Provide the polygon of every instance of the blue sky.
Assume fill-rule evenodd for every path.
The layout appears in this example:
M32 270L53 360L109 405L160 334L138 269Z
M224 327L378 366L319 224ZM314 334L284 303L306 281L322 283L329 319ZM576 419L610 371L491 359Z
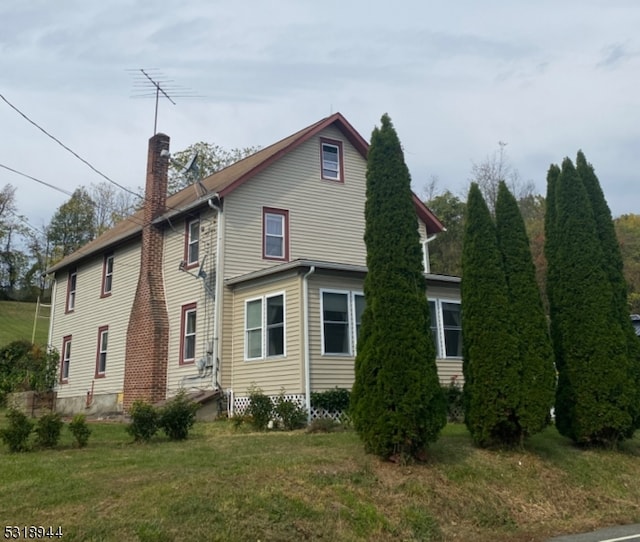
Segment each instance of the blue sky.
M247 0L235 3L201 0L170 4L138 0L81 1L3 0L0 4L0 94L101 171L120 184L135 189L144 183L147 141L153 132L154 101L131 98L135 91L131 69L145 68L202 98L175 98L176 105L161 101L157 129L170 135L173 152L201 140L227 147L265 146L339 110L367 140L382 114L388 111L403 143L415 190L419 193L432 177L438 177L438 186L465 198L473 164L482 162L505 141L508 159L524 181L532 181L544 195L547 168L582 149L596 170L613 214L640 213L638 178L640 170L640 4L636 0L511 2L505 1L365 1ZM0 163L69 190L104 180L23 119L0 100ZM0 168L0 186L10 183L17 187L18 210L38 227L69 197Z

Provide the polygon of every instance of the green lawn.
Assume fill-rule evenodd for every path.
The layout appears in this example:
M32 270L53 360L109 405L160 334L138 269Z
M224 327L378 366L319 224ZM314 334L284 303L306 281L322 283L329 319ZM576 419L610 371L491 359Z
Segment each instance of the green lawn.
M341 540L347 541L386 540L541 541L560 533L584 531L606 525L640 521L640 439L635 439L616 451L576 449L552 428L532 439L525 451L493 452L474 448L463 425L449 425L433 448L427 465L397 466L365 454L357 436L351 431L330 434L286 433L256 433L234 429L228 421L195 424L193 438L180 444L159 438L146 445L133 443L121 423L94 423L88 448L74 449L66 427L59 449L10 455L3 446L0 450L0 517L5 525L27 525L62 526L63 540L146 541L194 540L246 541Z
M0 301L0 347L16 340L26 340L31 341L32 337L36 307L36 303L27 303L11 301ZM41 307L40 316L36 323L36 331L35 342L39 344L46 344L48 339L49 315L49 308Z

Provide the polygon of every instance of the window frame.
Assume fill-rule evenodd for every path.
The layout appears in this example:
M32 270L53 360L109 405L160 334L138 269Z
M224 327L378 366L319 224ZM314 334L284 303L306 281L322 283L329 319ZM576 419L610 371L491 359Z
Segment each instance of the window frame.
M287 319L286 315L287 309L285 291L279 291L259 296L255 296L244 300L244 361L250 362L255 361L283 358L287 356ZM268 312L268 300L282 296L282 305L283 309L282 318L283 339L282 340L282 353L274 354L269 354L269 336L268 332L270 327L267 321ZM259 327L248 328L248 309L249 303L261 302L260 311L261 318ZM249 357L249 332L260 330L260 356ZM276 326L271 325L271 330ZM279 323L277 327L281 327Z
M320 167L321 179L333 182L344 183L343 146L342 141L326 138L320 138ZM325 145L337 149L337 167L338 169L336 177L326 176L325 174L325 170L330 171L330 169L325 167L324 149Z
M462 360L462 351L460 356L451 356L447 355L447 348L443 310L443 303L458 305L462 311L461 300L450 298L428 298L428 303L434 303L435 305L436 322L431 322L430 333L436 332L437 340L435 346L437 359L444 360ZM460 340L461 346L463 341L462 332L462 325L460 323L459 330Z
M193 365L196 360L197 332L198 319L197 316L197 302L192 302L181 306L180 342L179 365ZM193 336L193 358L189 358L185 357L185 349L187 344L188 322L188 318L191 313L195 313L195 324L193 333L189 333L189 338Z
M267 260L284 261L289 261L289 211L285 209L281 209L268 207L262 207L262 258ZM269 235L273 236L273 234L268 234L267 229L267 219L268 215L281 217L283 230L282 235L282 256L276 256L267 254L267 236Z
M77 281L78 273L77 268L71 268L68 272L67 286L65 308L65 313L70 313L74 312L76 303L77 291Z
M353 357L357 354L358 326L356 304L356 297L362 297L364 301L364 293L359 290L345 290L326 288L319 289L320 303L321 352L321 356L340 357ZM347 297L347 322L346 320L348 339L348 352L327 352L325 338L324 297L324 293L346 295ZM366 307L366 299L365 301L365 309Z
M109 325L98 327L98 337L97 342L96 355L95 378L106 378L106 372L108 356L108 345ZM104 365L103 369L101 371L101 365ZM106 334L106 340L104 339ZM102 363L103 358L104 362Z
M69 380L69 373L71 354L72 339L72 335L65 335L63 339L61 351L60 368L60 373L59 384L67 384Z
M104 255L103 264L102 282L101 293L101 298L112 296L113 284L114 260L114 253L109 253ZM107 282L109 282L109 289L107 289ZM109 272L109 261L111 269Z
M184 260L186 269L191 269L196 267L199 265L200 257L200 229L201 221L199 216L193 216L185 220ZM195 240L192 237L192 226L196 226L196 230L198 234ZM195 245L197 253L197 258L194 260L191 259L192 255L192 250Z

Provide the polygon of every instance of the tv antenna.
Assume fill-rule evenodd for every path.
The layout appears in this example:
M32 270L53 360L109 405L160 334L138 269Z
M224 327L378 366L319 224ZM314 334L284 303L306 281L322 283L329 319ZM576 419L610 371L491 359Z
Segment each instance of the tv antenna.
M202 98L203 96L197 95L191 89L178 85L171 79L166 79L163 74L156 69L138 69L126 70L133 73L134 77L134 93L131 98L155 98L154 128L153 132L154 136L157 132L158 107L160 98L165 98L174 105L177 105L173 98Z

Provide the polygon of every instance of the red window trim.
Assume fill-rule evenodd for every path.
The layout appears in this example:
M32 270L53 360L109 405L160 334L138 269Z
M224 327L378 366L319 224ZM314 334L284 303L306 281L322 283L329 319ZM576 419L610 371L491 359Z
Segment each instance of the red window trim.
M63 337L62 347L61 351L60 368L60 376L59 380L60 384L67 384L69 380L68 378L68 374L69 366L67 372L67 378L63 378L63 369L65 361L65 357L66 349L67 344L72 343L72 335L68 335ZM70 357L68 361L70 365Z
M68 271L68 275L66 296L65 309L65 313L70 313L74 312L77 299L77 268L73 268ZM74 305L71 309L69 306L69 302L71 295L71 287L72 277L75 277L75 286L73 291L74 295Z
M100 356L101 352L102 340L102 334L106 331L108 335L109 327L108 325L106 326L102 326L98 328L98 335L96 353L95 378L106 378L106 359L105 362L105 368L104 372L99 372ZM108 348L108 338L107 340L107 350Z
M290 256L289 245L289 211L284 209L280 209L267 207L263 207L262 212L262 258L267 260L284 261L289 261ZM284 247L284 256L280 257L270 256L266 254L266 215L269 214L279 215L284 217L284 237L283 241Z
M181 310L180 342L179 365L192 365L195 361L195 350L194 353L194 359L185 359L184 356L185 339L186 325L186 318L187 312L196 311L196 338L197 336L197 302L193 302L188 304L182 305Z
M102 280L101 293L100 297L103 298L108 297L112 295L113 285L113 279L114 257L113 253L104 254L103 265ZM113 263L112 262L111 283L111 290L105 291L106 282L107 276L107 262L110 257Z
M199 265L200 255L200 246L198 252L198 259L194 262L189 263L188 259L189 257L190 226L193 222L197 222L200 224L200 216L190 216L185 221L184 249L184 255L183 259L185 263L185 269L193 269ZM200 232L199 230L198 240L198 244L200 244ZM200 226L197 227L200 229Z
M320 171L322 179L336 183L344 183L344 169L343 150L343 146L342 141L325 138L320 138ZM339 174L337 179L329 177L324 177L323 158L323 144L327 144L332 145L338 147L339 161Z

